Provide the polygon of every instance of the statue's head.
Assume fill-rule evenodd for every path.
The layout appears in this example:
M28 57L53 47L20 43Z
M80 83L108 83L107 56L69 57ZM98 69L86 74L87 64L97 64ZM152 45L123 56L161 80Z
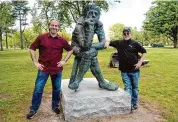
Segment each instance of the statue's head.
M94 4L89 4L88 6L84 8L83 14L84 18L91 18L99 20L100 16L100 13L101 9L97 6Z

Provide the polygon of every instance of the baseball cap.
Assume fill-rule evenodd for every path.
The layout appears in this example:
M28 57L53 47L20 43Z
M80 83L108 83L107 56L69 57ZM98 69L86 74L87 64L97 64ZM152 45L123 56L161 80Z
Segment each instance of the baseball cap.
M131 33L131 29L129 27L125 27L123 30L124 33L126 31Z

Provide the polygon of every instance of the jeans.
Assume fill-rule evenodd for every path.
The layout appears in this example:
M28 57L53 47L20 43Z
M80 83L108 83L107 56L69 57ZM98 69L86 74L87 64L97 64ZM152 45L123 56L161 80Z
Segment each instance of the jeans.
M121 72L122 79L124 84L124 86L125 88L123 89L131 95L131 105L137 105L138 103L138 90L139 92L138 87L140 75L140 72L135 72L131 73Z
M35 111L35 113L38 109L41 103L43 91L44 87L49 76L50 75L52 83L52 108L55 108L59 106L59 104L58 106L60 98L61 82L62 76L62 72L58 72L57 74L52 75L44 73L45 72L38 71L37 77L36 79L35 86L32 98L32 106L30 108L31 111Z

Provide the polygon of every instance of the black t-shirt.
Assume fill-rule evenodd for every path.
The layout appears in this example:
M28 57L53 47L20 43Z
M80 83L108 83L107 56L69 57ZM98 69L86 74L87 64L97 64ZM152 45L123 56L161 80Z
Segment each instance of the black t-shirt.
M117 49L118 53L119 63L119 70L123 72L134 72L139 71L139 69L135 69L135 66L134 65L138 63L138 53L146 53L146 49L137 42L133 40L115 40L110 42L110 46L111 46Z

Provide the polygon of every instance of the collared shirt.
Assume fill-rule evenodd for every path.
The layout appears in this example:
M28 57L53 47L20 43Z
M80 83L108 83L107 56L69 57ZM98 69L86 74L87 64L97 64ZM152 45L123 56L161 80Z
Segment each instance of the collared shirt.
M49 33L45 33L38 36L35 41L31 44L30 49L34 50L39 49L39 57L38 62L44 65L44 69L41 71L50 74L56 74L64 69L62 68L64 67L57 67L57 64L60 60L61 62L63 50L64 48L67 51L71 51L72 49L71 47L66 40L58 35L56 37L52 37Z
M110 42L110 46L111 46L116 48L118 52L119 64L119 70L121 70L123 72L134 72L139 71L139 69L135 69L135 66L134 65L138 63L139 58L138 53L146 53L146 49L137 42L133 40L129 39L131 40L118 40L112 41Z

